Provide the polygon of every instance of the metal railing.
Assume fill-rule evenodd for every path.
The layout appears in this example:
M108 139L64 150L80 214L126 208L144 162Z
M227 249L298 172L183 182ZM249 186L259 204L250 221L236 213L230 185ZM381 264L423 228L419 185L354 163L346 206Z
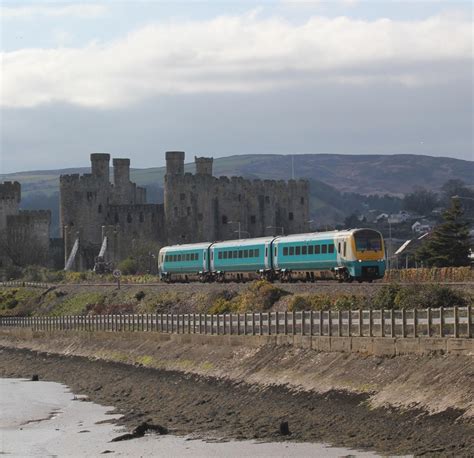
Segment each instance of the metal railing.
M229 335L279 335L369 337L427 337L472 338L472 307L467 307L385 310L314 311L237 313L219 314L129 314L95 315L12 317L0 317L0 327L12 327L29 328L35 331L47 331L130 332L155 332L180 334Z

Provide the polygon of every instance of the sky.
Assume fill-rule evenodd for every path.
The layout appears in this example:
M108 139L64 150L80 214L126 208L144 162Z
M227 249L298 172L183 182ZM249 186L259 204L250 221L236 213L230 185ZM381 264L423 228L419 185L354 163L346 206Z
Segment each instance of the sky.
M358 154L421 154L473 160L473 3L469 1L312 0L308 1L131 1L30 2L1 0L0 173L87 166L90 152L108 152L114 157L131 157L133 167L163 166L165 150L184 150L190 163L195 155L220 157L236 154L274 153L279 154L325 153Z

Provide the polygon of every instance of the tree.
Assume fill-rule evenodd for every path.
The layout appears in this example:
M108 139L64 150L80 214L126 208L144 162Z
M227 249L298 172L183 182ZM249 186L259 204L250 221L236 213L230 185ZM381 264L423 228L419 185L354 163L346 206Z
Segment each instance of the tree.
M403 205L404 209L410 211L414 212L418 214L426 214L431 212L439 203L438 199L437 194L424 188L418 188L412 193L405 195L403 201Z
M12 231L5 230L0 233L0 255L11 264L18 267L25 267L29 265L45 265L48 259L48 247L44 246L38 238L29 231Z
M417 252L417 258L425 263L426 266L430 267L469 266L469 251L470 247L469 228L468 223L463 219L464 214L460 203L458 199L452 199L452 206L443 213L443 223L436 227L429 238L420 248Z
M474 191L467 187L463 181L458 179L452 179L444 183L441 189L443 196L443 203L447 206L449 206L452 198L455 196L465 197L467 199L461 199L461 203L464 209L466 218L467 216L474 217Z

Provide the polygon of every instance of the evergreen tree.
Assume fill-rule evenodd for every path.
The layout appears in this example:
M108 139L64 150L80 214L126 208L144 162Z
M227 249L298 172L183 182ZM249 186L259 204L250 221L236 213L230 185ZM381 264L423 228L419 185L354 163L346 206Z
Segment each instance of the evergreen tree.
M417 252L417 258L422 261L426 266L430 267L469 266L469 251L470 247L469 230L469 226L463 217L464 212L458 199L452 199L452 204L450 208L443 213L443 223L436 227L429 238L420 248Z

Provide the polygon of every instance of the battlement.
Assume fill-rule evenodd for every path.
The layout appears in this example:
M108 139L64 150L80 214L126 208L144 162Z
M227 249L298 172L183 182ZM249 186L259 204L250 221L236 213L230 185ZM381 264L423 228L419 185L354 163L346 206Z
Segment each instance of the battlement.
M213 158L203 157L196 157L195 155L195 159L196 173L198 175L208 175L212 176L213 170Z
M21 199L21 187L20 183L16 181L14 182L7 181L7 182L0 183L0 199L15 199L19 203Z

